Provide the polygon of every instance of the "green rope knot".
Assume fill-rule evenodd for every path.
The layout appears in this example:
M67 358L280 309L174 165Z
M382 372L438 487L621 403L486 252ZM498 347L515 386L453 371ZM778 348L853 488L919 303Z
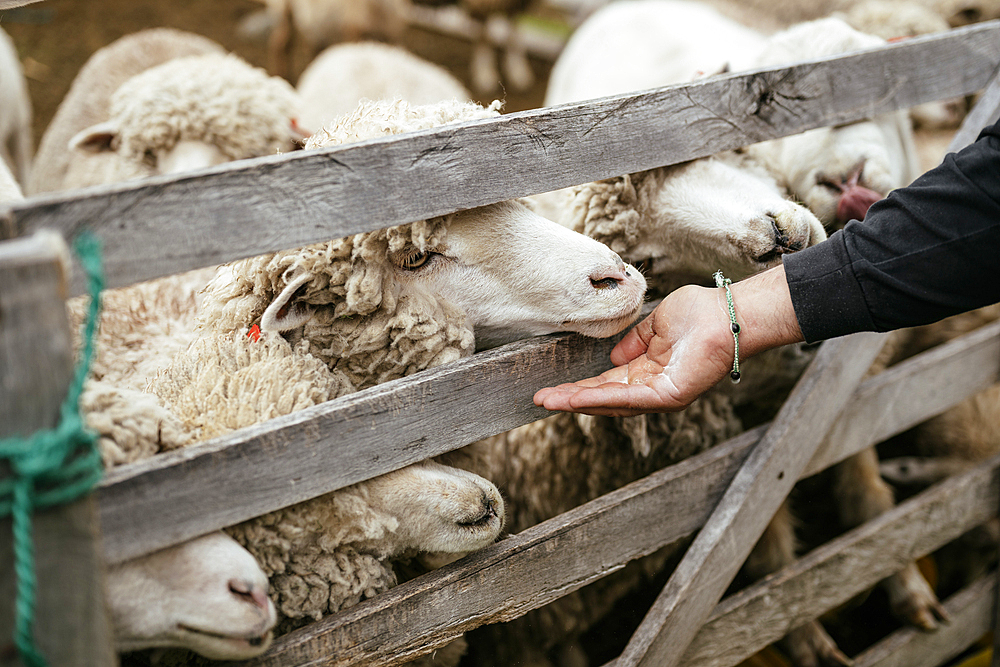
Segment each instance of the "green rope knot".
M95 434L86 429L78 404L93 354L103 281L98 240L90 235L80 235L74 248L87 275L89 291L91 297L83 339L83 347L67 395L60 408L60 420L55 428L38 431L28 438L0 438L0 459L8 462L12 476L0 481L0 516L11 515L14 541L14 569L17 582L14 641L26 667L47 667L47 662L38 649L32 632L36 599L36 584L31 516L34 510L73 501L89 492L99 482L103 468Z

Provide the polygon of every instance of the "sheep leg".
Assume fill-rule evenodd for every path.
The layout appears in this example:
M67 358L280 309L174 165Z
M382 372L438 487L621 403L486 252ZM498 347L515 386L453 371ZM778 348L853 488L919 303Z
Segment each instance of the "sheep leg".
M486 31L496 43L504 44L503 72L505 79L515 90L524 91L530 88L534 82L534 75L529 62L526 49L520 32L507 16L494 15L488 19Z
M880 476L879 464L877 454L873 448L869 448L843 461L834 468L834 494L837 501L841 520L846 527L858 526L894 507L893 492ZM888 595L892 611L899 617L924 630L936 629L940 621L948 621L948 616L930 586L922 576L915 563L911 562L904 569L880 582Z
M268 55L271 73L275 75L289 79L291 74L291 59L293 47L292 32L293 28L290 4L286 2L275 22L268 41Z
M474 36L473 52L470 63L471 81L474 90L480 94L490 93L496 89L499 83L500 75L497 66L496 57L494 50L489 41L486 24L480 24L480 33Z
M755 579L761 578L795 561L795 540L792 517L787 501L781 506L750 554L744 566L746 573ZM789 632L778 644L796 667L846 666L851 664L850 659L839 650L835 642L818 621L814 620Z

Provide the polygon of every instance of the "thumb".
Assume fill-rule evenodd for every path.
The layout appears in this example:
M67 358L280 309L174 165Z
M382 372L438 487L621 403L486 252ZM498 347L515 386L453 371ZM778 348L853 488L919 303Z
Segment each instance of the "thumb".
M647 352L650 340L654 337L653 324L653 314L650 314L623 337L610 353L610 361L616 366L623 366Z

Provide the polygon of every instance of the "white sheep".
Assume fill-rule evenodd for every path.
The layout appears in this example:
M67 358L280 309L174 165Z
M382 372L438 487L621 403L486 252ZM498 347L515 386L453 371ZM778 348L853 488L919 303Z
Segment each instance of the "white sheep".
M911 123L906 111L898 111L877 116L865 121L811 130L795 135L750 146L748 150L778 176L780 182L802 201L828 226L842 225L851 219L863 219L868 207L893 189L909 184L920 172ZM770 67L883 46L886 40L854 30L841 19L833 17L800 24L767 38L764 46L746 67Z
M635 318L642 303L643 279L603 245L537 217L520 204L511 202L234 263L222 269L206 291L201 314L207 332L150 381L150 388L183 423L183 430L198 440L472 353L474 330L492 344L533 333L570 329L602 335L615 334ZM492 486L478 477L427 462L246 523L232 529L272 575L273 594L288 624L294 625L345 606L395 583L386 561L405 552L471 550L469 537L493 539L499 529L502 502ZM496 110L454 101L419 108L403 103L368 103L310 140L310 147L429 127L444 122L495 116ZM444 484L456 500L455 488L475 488L462 513L442 522L443 506L426 515L437 520L419 520L420 501L404 489L437 489ZM302 540L301 526L317 529L327 523L325 537ZM458 539L432 541L429 536L444 529L458 532ZM262 332L257 342L246 337L247 329L257 323ZM329 528L332 516L341 516L340 529ZM554 255L563 261L544 272ZM278 333L296 341L293 349Z
M114 162L116 156L93 157L81 166L78 155L68 149L71 138L85 128L109 119L109 100L119 86L138 73L177 57L208 53L223 53L221 47L207 38L168 28L158 28L143 31L123 37L95 52L81 68L40 141L31 178L25 190L30 194L70 187L64 184L87 179L76 172L87 173L101 168L100 164Z
M230 537L219 531L188 542L109 567L105 578L109 612L117 652L128 652L151 648L184 648L209 658L221 660L249 659L263 652L270 644L276 617L275 608L267 596L268 581L256 560Z
M32 140L31 136L32 114L30 99L26 83L16 49L8 34L0 28L0 101L0 160L6 162L23 188L27 183L31 167L32 151Z
M292 150L302 135L296 124L300 101L289 84L221 51L215 44L198 36L159 28L130 35L98 51L82 69L43 138L32 181L32 192L55 190L187 170L228 161ZM96 91L89 88L96 79L102 83Z
M401 48L376 42L339 44L326 49L310 63L299 78L297 89L303 105L301 118L303 127L319 129L337 117L352 112L362 99L381 100L402 99L413 105L429 104L449 100L471 100L471 96L459 80L443 68L418 57Z

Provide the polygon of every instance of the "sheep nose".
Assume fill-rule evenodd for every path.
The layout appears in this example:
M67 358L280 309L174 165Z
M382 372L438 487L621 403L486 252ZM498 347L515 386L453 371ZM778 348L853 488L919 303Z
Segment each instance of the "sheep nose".
M629 274L624 262L618 259L618 265L614 268L605 268L594 273L590 277L591 285L598 290L617 288L620 284L628 280Z
M257 586L253 582L246 580L231 579L228 583L229 589L235 596L260 608L266 610L269 604L265 586Z

